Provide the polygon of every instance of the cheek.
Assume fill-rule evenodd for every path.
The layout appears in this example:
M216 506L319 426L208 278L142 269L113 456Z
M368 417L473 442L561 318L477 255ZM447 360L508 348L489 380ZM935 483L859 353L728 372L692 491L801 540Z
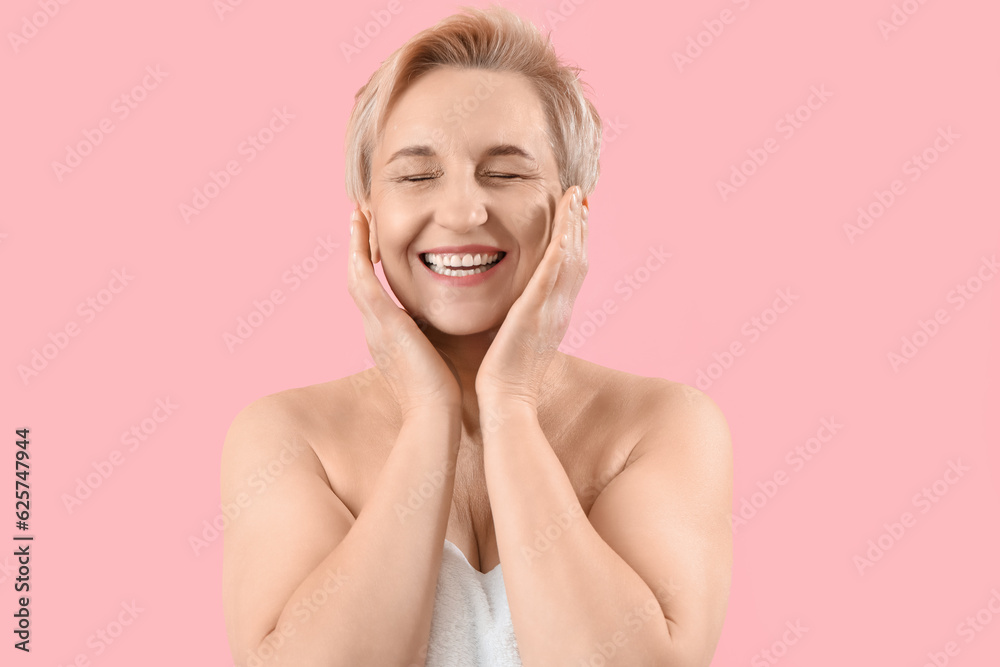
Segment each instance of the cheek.
M541 204L535 204L526 214L522 220L518 232L518 242L524 259L535 266L540 261L546 250L550 238L553 221L551 212L547 207Z
M372 219L380 252L384 258L402 259L405 255L408 245L413 237L414 231L414 225L411 221L412 216L408 214L406 207L396 205L392 203L384 202L372 211Z

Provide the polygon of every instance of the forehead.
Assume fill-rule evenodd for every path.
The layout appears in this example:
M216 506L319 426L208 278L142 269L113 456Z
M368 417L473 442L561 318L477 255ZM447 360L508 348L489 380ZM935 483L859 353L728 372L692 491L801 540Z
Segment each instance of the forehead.
M474 154L496 144L511 144L522 146L542 161L552 158L546 127L544 108L530 81L519 73L439 67L422 76L403 92L393 106L386 120L384 134L375 152L375 164L384 164L396 151L413 144L431 145L439 155L466 152Z

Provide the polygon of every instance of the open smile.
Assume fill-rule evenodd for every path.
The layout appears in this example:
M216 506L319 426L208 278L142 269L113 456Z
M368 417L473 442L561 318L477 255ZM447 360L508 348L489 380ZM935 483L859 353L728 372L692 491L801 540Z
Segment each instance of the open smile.
M507 253L493 246L484 246L475 245L438 247L419 253L419 258L428 271L428 275L437 280L451 286L473 286L481 283L497 273L497 267L503 264Z
M422 261L430 270L439 275L453 277L458 277L481 274L493 268L502 260L506 253L502 251L492 253L424 253L420 255Z

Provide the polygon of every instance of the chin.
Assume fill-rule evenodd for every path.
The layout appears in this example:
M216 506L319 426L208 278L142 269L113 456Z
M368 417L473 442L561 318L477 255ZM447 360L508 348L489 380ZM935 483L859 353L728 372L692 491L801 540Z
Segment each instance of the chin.
M441 333L454 336L468 336L498 329L503 322L509 309L509 304L501 304L470 302L465 302L461 299L447 301L436 299L426 301L421 299L419 305L412 309L408 305L404 304L408 312L415 314L418 319L426 321L433 329Z
M475 297L467 293L458 292L445 288L437 288L428 293L418 295L409 290L400 302L407 311L421 320L425 320L435 330L444 334L455 336L468 336L498 329L504 321L512 303L494 295L484 300L482 295ZM387 277L391 289L394 282ZM394 294L398 294L393 288Z
M462 313L463 309L449 306L432 314L428 313L422 317L436 330L444 334L455 336L465 336L478 334L494 329L498 329L503 322L504 318L497 315L496 311L491 311L487 317L474 317Z
M483 328L472 326L437 326L432 324L433 327L442 333L451 336L470 336L480 334L490 329L490 327Z

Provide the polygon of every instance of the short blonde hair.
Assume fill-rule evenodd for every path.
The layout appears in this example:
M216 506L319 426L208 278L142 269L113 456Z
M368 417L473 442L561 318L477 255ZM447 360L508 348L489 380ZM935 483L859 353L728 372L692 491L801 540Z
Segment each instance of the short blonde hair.
M585 197L594 191L599 177L599 157L602 138L602 121L595 107L584 95L583 86L587 85L578 78L581 68L561 63L548 37L541 34L537 27L506 8L494 5L486 9L461 7L462 12L448 17L415 35L383 62L355 96L355 104L348 123L345 143L346 161L346 190L353 203L369 202L371 193L372 159L376 143L381 140L389 110L408 85L432 69L442 66L521 73L531 81L541 100L548 122L546 133L557 162L562 191L579 184Z

